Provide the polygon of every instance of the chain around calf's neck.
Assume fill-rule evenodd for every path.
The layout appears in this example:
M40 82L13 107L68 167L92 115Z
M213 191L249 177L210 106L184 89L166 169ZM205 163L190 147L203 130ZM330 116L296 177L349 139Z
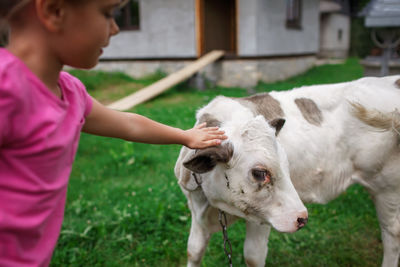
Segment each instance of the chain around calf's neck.
M231 243L228 237L227 226L227 220L225 212L219 209L218 208L219 214L219 222L221 226L222 230L224 246L224 251L228 259L229 266L232 267L232 248ZM200 188L202 183L202 181L201 180L196 173L192 172L192 175L196 183ZM227 183L228 189L229 187L229 180Z
M219 209L219 222L222 228L223 239L224 243L224 251L228 259L229 266L232 267L232 248L231 243L228 237L227 226L227 220L225 212Z

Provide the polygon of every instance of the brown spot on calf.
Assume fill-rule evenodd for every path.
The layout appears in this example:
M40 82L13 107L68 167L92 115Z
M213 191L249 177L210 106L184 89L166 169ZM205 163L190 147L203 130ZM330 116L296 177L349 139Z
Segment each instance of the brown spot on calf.
M310 99L306 98L298 98L294 100L297 106L301 112L306 121L313 125L320 126L323 120L322 112L320 110L314 101Z
M284 117L284 113L282 109L278 100L277 100L267 93L263 93L243 98L239 98L238 101L243 105L250 109L255 115L260 115L264 116L266 120L270 121L274 119Z
M214 117L210 114L208 113L206 113L202 115L199 120L199 124L206 122L206 126L209 127L219 127L221 126L221 122Z

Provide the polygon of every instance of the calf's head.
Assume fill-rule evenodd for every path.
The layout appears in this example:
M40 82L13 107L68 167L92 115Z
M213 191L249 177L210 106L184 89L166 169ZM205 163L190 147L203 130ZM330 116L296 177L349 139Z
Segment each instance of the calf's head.
M202 189L211 205L234 215L259 223L269 223L280 232L293 232L304 226L307 220L307 211L300 199L290 179L288 163L285 152L275 137L283 125L284 120L276 120L268 124L262 116L258 116L246 122L232 122L221 125L229 138L222 145L196 151L182 164L192 172L194 178L201 182Z

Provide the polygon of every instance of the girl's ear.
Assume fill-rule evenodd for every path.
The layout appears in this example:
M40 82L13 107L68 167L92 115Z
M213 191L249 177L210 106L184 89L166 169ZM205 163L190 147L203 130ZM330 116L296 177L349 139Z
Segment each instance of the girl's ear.
M38 18L46 29L52 32L59 32L62 28L65 15L65 0L35 0L35 7Z

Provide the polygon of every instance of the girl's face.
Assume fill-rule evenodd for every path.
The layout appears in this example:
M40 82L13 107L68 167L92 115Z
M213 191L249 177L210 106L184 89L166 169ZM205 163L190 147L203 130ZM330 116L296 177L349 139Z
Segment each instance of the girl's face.
M108 45L111 37L120 31L113 17L114 10L120 5L121 0L92 0L85 3L74 5L66 4L65 9L65 17L62 28L54 48L62 64L68 65L79 68L90 68L96 65L104 47Z

